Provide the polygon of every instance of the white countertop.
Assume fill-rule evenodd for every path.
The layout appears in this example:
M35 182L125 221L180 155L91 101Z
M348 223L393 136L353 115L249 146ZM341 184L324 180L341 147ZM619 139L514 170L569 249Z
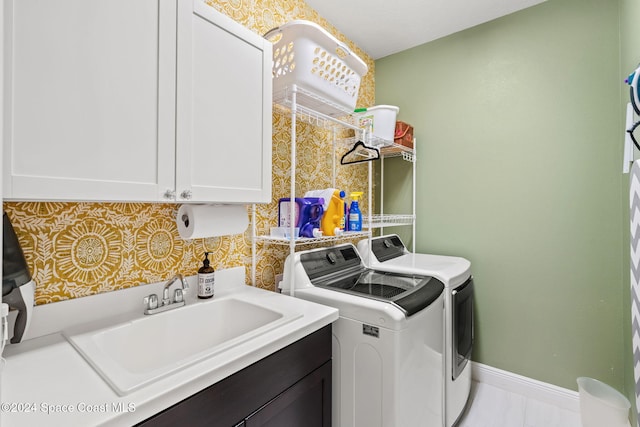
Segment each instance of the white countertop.
M0 422L3 427L45 425L49 426L94 425L114 426L131 425L141 421L184 399L329 324L339 318L337 309L244 285L244 268L240 267L216 272L216 289L214 299L232 296L268 304L275 308L296 308L304 316L241 344L227 351L196 363L125 396L118 396L114 391L64 337L60 331L77 324L117 316L122 317L143 316L142 297L152 292L157 293L163 283L144 286L36 307L27 340L19 344L8 345L3 353L6 363L2 371L0 382L1 389ZM184 334L193 334L195 339L206 332L202 325L184 325ZM187 295L187 305L202 303L193 296L195 277L190 277L191 291ZM158 351L170 343L158 343ZM213 329L225 325L209 325Z

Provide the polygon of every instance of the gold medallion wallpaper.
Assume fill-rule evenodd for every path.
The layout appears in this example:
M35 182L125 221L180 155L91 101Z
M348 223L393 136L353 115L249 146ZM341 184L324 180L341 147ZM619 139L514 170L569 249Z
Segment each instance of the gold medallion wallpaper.
M175 219L179 204L128 203L14 202L4 201L4 207L15 229L37 286L35 300L38 305L161 281L177 273L196 275L205 251L211 252L211 263L215 270L245 265L247 283L251 283L251 224L243 234L204 239L182 240L178 234ZM208 4L260 35L273 28L295 19L306 19L317 23L345 43L368 64L369 70L362 80L358 100L358 108L374 105L374 64L370 57L337 31L302 0L210 0ZM368 163L345 166L339 166L340 149L333 153L330 132L310 125L299 124L297 128L297 147L296 196L300 197L308 190L332 187L332 156L337 156L336 187L347 191L368 191ZM273 122L273 202L256 207L256 227L259 233L266 233L277 223L278 199L290 196L290 121L287 115L274 109ZM285 259L289 252L289 247L257 242L256 286L274 290L276 275L282 272ZM360 203L366 214L368 203L366 198ZM250 205L247 214L251 218Z

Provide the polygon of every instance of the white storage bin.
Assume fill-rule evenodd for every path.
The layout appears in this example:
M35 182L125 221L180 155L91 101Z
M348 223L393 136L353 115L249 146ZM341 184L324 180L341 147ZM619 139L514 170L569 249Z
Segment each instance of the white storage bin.
M396 118L400 107L388 105L380 105L367 108L366 110L357 114L358 122L359 127L370 130L373 135L373 145L380 145L393 144L395 133Z
M303 20L294 20L267 32L264 37L273 42L273 90L275 98L293 84L313 93L351 113L356 105L361 79L368 71L367 65L344 44L339 41L317 24ZM330 107L326 114L333 113ZM305 102L298 99L299 104Z
M629 410L631 405L628 399L619 392L608 385L595 379L586 377L579 377L577 381L579 389L579 395L581 419L583 427L630 427L628 419Z

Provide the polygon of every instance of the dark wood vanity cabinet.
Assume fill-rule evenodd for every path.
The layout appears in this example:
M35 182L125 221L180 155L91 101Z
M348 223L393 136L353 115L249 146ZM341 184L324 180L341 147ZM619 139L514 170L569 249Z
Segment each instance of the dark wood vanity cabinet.
M284 426L325 427L331 426L331 324L274 353L259 361L138 424L145 427L156 426L205 426L280 427Z

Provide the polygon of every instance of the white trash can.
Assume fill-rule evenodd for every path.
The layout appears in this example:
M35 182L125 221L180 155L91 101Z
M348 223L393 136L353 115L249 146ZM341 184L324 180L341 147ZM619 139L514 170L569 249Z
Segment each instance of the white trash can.
M619 392L610 386L602 382L592 378L584 377L579 377L577 380L579 391L579 398L582 427L631 427L628 419L630 406L629 400Z

